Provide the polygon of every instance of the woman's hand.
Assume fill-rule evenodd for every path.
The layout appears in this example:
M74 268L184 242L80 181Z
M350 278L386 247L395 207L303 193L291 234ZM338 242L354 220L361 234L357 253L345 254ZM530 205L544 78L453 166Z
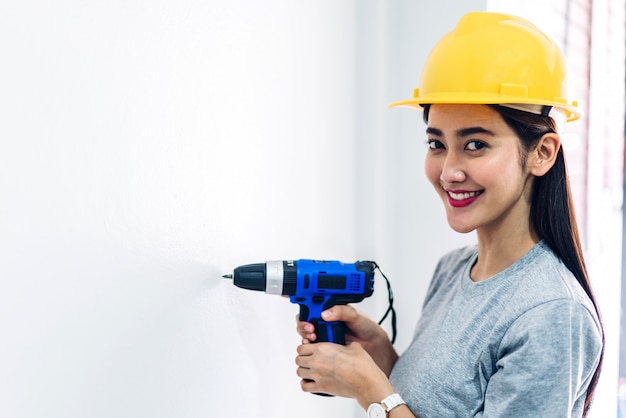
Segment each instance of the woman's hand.
M317 393L326 393L344 397L355 398L364 409L371 403L377 401L394 392L392 387L387 377L359 342L351 342L346 345L325 342L312 344L307 341L298 347L296 361L298 366L297 375L302 378L301 384L303 391Z
M345 323L346 327L346 334L345 332L346 343L357 342L370 356L382 371L388 376L397 360L398 356L390 341L386 332L375 322L358 311L352 305L337 305L321 313L323 320L327 322L341 321ZM296 317L297 325L297 331L303 339L303 343L315 342L317 338L313 324L301 321Z

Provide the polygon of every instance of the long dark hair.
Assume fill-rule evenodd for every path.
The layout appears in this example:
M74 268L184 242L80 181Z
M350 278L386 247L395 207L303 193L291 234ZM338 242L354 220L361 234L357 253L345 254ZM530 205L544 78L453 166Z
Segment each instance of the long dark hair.
M543 176L535 178L532 191L530 214L530 222L535 231L562 261L572 273L592 302L596 311L602 332L602 350L600 360L587 390L583 415L586 416L591 405L600 374L604 352L604 332L598 306L592 289L584 259L575 213L564 153L560 146L554 166ZM558 132L555 123L552 118L497 105L487 105L499 113L508 126L512 128L519 138L523 149L522 156L523 163L528 152L533 149L545 134ZM424 121L428 122L428 113L430 106L426 105L424 109Z

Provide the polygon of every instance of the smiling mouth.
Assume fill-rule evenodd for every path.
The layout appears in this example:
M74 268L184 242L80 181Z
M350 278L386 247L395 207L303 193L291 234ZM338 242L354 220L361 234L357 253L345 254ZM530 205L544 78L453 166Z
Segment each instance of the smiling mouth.
M461 192L457 192L447 191L448 195L454 200L459 201L475 197L482 193L482 191Z
M464 207L469 205L475 201L483 192L483 190L475 191L453 191L447 190L448 200L450 205L454 207Z

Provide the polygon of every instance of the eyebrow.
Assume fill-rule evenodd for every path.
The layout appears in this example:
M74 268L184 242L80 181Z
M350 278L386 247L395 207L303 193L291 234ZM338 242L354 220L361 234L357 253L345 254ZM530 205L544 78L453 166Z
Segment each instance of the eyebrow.
M476 134L486 134L492 136L496 136L493 132L485 128L478 126L474 127L471 127L460 129L455 132L458 137L464 137ZM426 129L426 133L438 136L443 136L443 131L436 128L429 127Z

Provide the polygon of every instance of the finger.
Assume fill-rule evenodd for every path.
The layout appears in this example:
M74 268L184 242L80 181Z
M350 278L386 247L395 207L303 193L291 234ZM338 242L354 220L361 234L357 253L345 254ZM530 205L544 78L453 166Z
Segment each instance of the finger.
M321 315L323 320L329 322L336 321L347 322L347 323L356 321L358 319L359 315L358 311L351 305L337 305L327 310L323 311Z
M297 376L301 378L310 380L312 376L312 371L310 367L310 363L311 357L309 356L298 355L295 359L295 363L298 367L296 371Z
M317 392L316 387L316 382L310 379L302 379L301 382L301 387L302 391L307 392Z
M298 316L296 316L297 328L296 327L297 332L300 336L309 340L310 341L315 341L316 339L315 328L313 324L304 321L300 321Z
M300 315L296 315L296 328L297 328L299 332L300 330L305 331L311 332L315 327L309 322L300 320Z
M310 368L301 366L296 369L296 374L299 378L309 380L313 380L313 372Z
M309 380L313 380L310 378L312 377L312 373L311 369L304 367L298 367L296 371L297 376L303 379Z
M297 352L299 356L311 356L314 352L316 349L316 344L303 344L297 347Z

